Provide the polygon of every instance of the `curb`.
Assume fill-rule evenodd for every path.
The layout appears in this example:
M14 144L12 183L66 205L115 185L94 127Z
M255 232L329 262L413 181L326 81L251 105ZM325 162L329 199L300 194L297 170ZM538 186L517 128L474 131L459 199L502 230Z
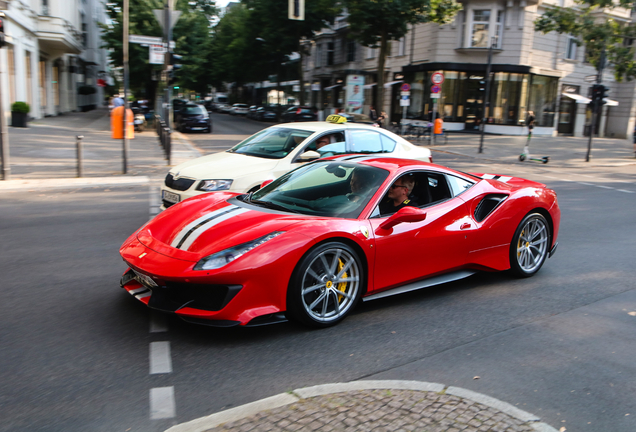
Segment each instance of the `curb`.
M337 393L364 390L379 390L383 389L423 391L449 394L476 402L504 413L520 421L529 423L532 428L539 432L558 432L555 428L541 422L539 417L519 409L512 405L486 395L462 388L446 386L444 384L402 380L364 380L347 383L336 383L313 386L294 390L288 393L283 393L187 422L170 427L164 432L202 432L219 426L225 423L236 421L262 412L292 404L308 398Z
M121 186L145 184L150 182L149 176L114 176L112 177L73 178L53 179L29 180L8 180L0 182L0 191L6 191L30 189L73 188L80 187L109 186Z

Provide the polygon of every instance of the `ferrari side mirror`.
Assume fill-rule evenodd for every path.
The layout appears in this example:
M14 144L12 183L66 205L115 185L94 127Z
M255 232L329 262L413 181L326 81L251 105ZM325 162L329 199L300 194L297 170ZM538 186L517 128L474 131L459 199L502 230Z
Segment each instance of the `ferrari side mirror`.
M379 226L382 229L388 230L401 223L409 223L418 222L422 221L426 219L426 212L416 207L403 207L391 216Z

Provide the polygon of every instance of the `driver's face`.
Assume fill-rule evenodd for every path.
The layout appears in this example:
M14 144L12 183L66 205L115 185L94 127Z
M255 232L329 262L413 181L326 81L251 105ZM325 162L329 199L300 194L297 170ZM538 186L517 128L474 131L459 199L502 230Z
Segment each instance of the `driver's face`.
M316 145L317 149L321 149L320 148L325 146L325 145L329 144L329 140L326 138L320 138L316 143Z

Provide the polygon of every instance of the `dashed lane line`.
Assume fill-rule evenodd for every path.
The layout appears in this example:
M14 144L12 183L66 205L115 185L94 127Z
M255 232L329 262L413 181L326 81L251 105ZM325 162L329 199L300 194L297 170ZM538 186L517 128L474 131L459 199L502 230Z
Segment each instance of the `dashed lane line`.
M172 366L170 348L170 342L164 341L152 342L150 344L149 356L150 362L150 374L163 374L172 372Z
M165 314L155 311L151 311L150 318L150 333L159 333L168 331L167 319Z
M171 387L166 387L152 388L150 391L150 418L153 420L173 418L176 416L176 411L174 393L174 387L170 386Z

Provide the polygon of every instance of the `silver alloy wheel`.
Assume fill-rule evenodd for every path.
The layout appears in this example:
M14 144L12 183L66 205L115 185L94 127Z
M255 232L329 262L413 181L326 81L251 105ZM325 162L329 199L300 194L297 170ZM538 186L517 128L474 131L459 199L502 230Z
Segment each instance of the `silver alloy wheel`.
M348 251L342 248L334 247L320 252L308 265L302 277L301 292L301 301L305 311L316 322L327 324L339 320L350 310L357 300L360 283L360 267L355 257Z
M528 218L520 232L517 243L517 262L521 270L527 273L532 273L538 269L543 263L547 254L549 234L547 224L543 218Z

